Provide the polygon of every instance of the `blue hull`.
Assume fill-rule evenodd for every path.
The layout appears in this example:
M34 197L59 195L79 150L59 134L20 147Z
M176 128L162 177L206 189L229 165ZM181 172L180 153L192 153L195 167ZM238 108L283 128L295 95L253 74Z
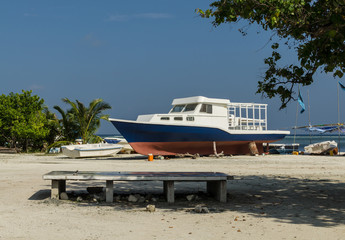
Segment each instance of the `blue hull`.
M247 134L232 134L218 128L189 126L179 126L155 124L147 124L143 123L111 120L113 124L133 148L136 152L146 155L150 154L157 155L171 155L189 153L193 154L197 153L202 154L214 154L214 142L216 145L218 152L223 152L226 154L246 154L250 152L249 150L248 143L252 142L256 142L259 152L263 153L262 143L278 141L286 136L286 134L271 134L262 132Z
M117 129L126 139L129 143L132 142L188 142L211 141L240 141L253 142L251 141L268 142L277 141L284 138L287 134L268 134L264 133L250 134L231 134L218 128L187 126L174 126L170 125L148 124L128 122L112 121L113 124Z

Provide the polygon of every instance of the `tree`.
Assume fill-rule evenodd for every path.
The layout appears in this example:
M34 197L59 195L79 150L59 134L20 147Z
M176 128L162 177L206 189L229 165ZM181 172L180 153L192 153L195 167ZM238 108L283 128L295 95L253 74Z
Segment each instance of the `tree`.
M61 100L72 107L65 114L59 106L54 106L55 109L57 109L65 120L64 121L65 130L70 133L73 128L77 134L82 138L83 143L88 143L91 139L95 137L95 133L100 126L100 119L108 120L109 116L101 113L106 110L111 109L111 106L107 103L106 103L101 99L96 99L92 101L89 105L89 107L85 107L83 103L77 100L74 102L70 101L67 97Z
M50 130L47 126L47 121L46 116L43 112L44 108L44 100L35 95L31 95L32 91L24 91L23 89L21 94L15 93L17 94L11 93L8 95L1 94L0 99L0 135L10 147L21 147L28 152L29 147L33 147L35 142L39 141L43 142L46 136L49 134Z
M78 130L78 126L76 122L74 120L71 110L69 110L65 112L62 108L58 106L54 106L54 110L55 108L60 114L62 118L59 121L59 141L64 141L73 142L78 136L79 135Z
M57 117L54 113L50 112L48 108L46 106L43 110L43 114L45 115L46 120L45 125L49 130L49 131L48 135L44 139L47 145L51 145L52 144L57 140L58 140L59 134L60 130L59 132L60 127L58 118ZM40 143L37 144L41 145Z
M206 18L214 18L213 25L218 26L224 23L235 23L241 20L247 21L250 25L256 23L265 30L272 30L280 40L285 39L285 44L296 51L299 63L298 65L291 64L287 66L280 67L276 64L282 57L278 51L279 47L278 42L272 42L272 55L264 60L268 67L264 76L263 81L259 81L257 93L261 93L270 98L279 96L281 100L281 108L285 108L288 102L294 99L294 88L299 84L304 86L312 84L314 80L313 77L317 71L328 73L333 73L333 76L341 78L345 71L345 0L231 0L221 0L210 4L211 9L204 10L196 9L200 16ZM243 28L239 29L245 36L246 32Z

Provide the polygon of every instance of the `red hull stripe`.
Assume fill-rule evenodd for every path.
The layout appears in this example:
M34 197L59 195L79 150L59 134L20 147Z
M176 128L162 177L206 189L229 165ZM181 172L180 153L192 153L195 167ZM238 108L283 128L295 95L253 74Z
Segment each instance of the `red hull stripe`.
M136 152L145 155L151 154L156 155L168 155L185 154L187 153L192 154L196 154L207 155L214 154L214 144L210 141L206 142L202 141L203 142L131 142L130 144ZM224 141L220 142L216 142L216 149L217 153L232 154L248 154L250 153L248 141ZM262 142L256 142L259 153L263 153L263 149Z

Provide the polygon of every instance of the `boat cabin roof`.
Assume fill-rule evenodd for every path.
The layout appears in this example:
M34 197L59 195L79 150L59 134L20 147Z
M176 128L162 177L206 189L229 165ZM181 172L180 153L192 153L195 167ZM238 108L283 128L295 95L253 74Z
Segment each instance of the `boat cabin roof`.
M215 104L228 105L230 104L230 100L227 99L223 99L209 98L201 96L194 96L196 97L178 98L173 100L172 105L179 105L196 103Z

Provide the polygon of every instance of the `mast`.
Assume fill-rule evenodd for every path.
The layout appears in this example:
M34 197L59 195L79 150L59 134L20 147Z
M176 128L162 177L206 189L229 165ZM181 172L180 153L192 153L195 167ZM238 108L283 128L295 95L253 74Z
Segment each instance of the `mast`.
M307 90L308 102L308 125L311 126L310 114L310 110L309 95L309 89ZM311 143L311 131L309 131L309 135L310 145Z
M295 151L294 147L295 149L295 145L296 141L295 143L296 135L297 127L298 113L298 104L299 104L297 100L296 105L296 114L295 127L294 136L293 147L293 151ZM298 93L299 91L299 85L298 87Z
M338 110L338 154L340 154L340 108L339 93L339 84L337 84L337 100L338 104L337 102Z

